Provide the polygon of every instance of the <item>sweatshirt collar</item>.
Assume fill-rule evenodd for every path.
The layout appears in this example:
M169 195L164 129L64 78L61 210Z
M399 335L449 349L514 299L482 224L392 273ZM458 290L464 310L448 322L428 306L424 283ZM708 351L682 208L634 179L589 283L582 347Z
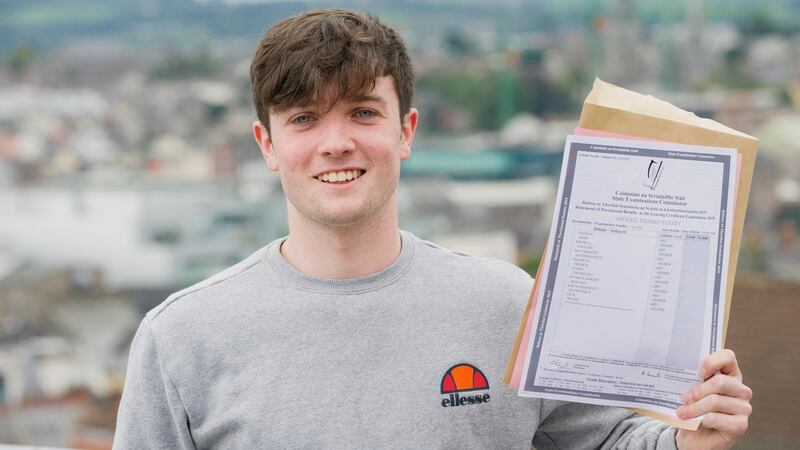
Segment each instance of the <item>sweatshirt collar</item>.
M395 282L407 271L414 256L414 237L408 232L400 230L401 244L401 250L395 261L386 268L372 275L349 279L334 279L313 277L301 272L289 265L280 252L280 248L286 237L274 241L268 245L264 257L265 261L275 274L288 283L300 289L308 291L342 295L364 293L379 289Z

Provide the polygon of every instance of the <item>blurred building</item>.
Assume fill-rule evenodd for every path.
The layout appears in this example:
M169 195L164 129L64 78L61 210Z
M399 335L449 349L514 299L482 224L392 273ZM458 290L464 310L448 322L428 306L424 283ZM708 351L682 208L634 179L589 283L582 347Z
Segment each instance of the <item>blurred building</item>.
M738 277L734 289L726 345L735 351L746 383L753 391L753 410L748 431L734 447L738 449L784 449L797 448L800 437L796 419L800 413L800 386L796 381L796 375L800 370L800 354L793 350L800 345L800 327L796 326L795 321L800 284L796 282L778 282L764 278Z
M9 189L0 192L0 216L5 218L0 224L0 248L20 258L42 267L59 268L79 268L100 273L104 283L113 288L133 288L177 286L193 282L229 265L263 242L276 237L282 230L285 219L280 215L267 213L270 207L281 208L282 199L276 194L255 204L241 201L235 185L214 183L142 185L132 185L126 187L104 184L78 188L60 188L50 187Z

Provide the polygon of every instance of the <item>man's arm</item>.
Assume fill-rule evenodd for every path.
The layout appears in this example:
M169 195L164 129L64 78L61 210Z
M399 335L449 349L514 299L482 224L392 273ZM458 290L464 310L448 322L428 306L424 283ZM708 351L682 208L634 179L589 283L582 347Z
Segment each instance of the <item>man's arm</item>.
M752 390L742 382L742 374L733 351L727 349L711 354L705 358L699 370L699 376L706 381L689 390L684 396L684 405L676 410L679 417L687 419L705 414L697 431L680 430L677 436L678 448L689 449L699 448L717 450L730 448L738 437L744 434L748 427L748 422L752 409L750 402L752 395Z
M742 375L733 352L728 349L711 354L703 360L699 374L705 381L689 390L684 397L685 405L677 409L679 418L688 419L705 414L702 423L697 431L677 430L657 420L634 414L624 409L582 404L544 400L540 417L542 421L534 438L534 447L538 450L564 448L665 449L701 449L723 450L729 448L747 429L749 416L752 409L749 402L753 392L742 383Z
M116 430L113 445L113 449L154 449L158 448L185 449L196 449L189 431L187 416L180 398L162 363L155 338L150 328L149 318L145 316L132 342L125 384L118 413Z
M636 414L626 409L613 407L549 400L542 400L541 421L532 444L537 450L560 449L647 449L676 450L675 429L660 421Z

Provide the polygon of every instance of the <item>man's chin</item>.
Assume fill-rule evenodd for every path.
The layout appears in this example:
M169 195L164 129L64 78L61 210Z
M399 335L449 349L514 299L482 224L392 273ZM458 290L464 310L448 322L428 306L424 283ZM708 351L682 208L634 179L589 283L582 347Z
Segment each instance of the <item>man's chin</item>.
M384 203L384 209L372 202L367 202L357 201L355 202L338 202L335 208L326 208L319 204L304 211L295 208L295 212L306 221L314 222L318 226L331 229L339 229L339 230L367 225L372 222L379 223L386 210L385 207L391 204L388 202Z
M344 215L326 216L319 219L318 223L326 227L334 229L344 229L354 227L364 223L366 218L361 215L356 214L352 215Z
M356 226L368 220L369 214L362 209L355 208L352 210L344 210L340 208L338 211L317 211L317 213L312 215L315 222L325 227L336 229L346 228Z

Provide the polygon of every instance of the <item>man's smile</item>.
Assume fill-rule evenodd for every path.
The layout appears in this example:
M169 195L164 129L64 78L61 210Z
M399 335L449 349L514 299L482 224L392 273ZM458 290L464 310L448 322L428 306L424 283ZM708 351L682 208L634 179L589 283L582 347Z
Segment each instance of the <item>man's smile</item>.
M341 170L334 170L315 176L315 178L323 182L336 184L349 182L362 176L365 172L363 169L345 169Z

